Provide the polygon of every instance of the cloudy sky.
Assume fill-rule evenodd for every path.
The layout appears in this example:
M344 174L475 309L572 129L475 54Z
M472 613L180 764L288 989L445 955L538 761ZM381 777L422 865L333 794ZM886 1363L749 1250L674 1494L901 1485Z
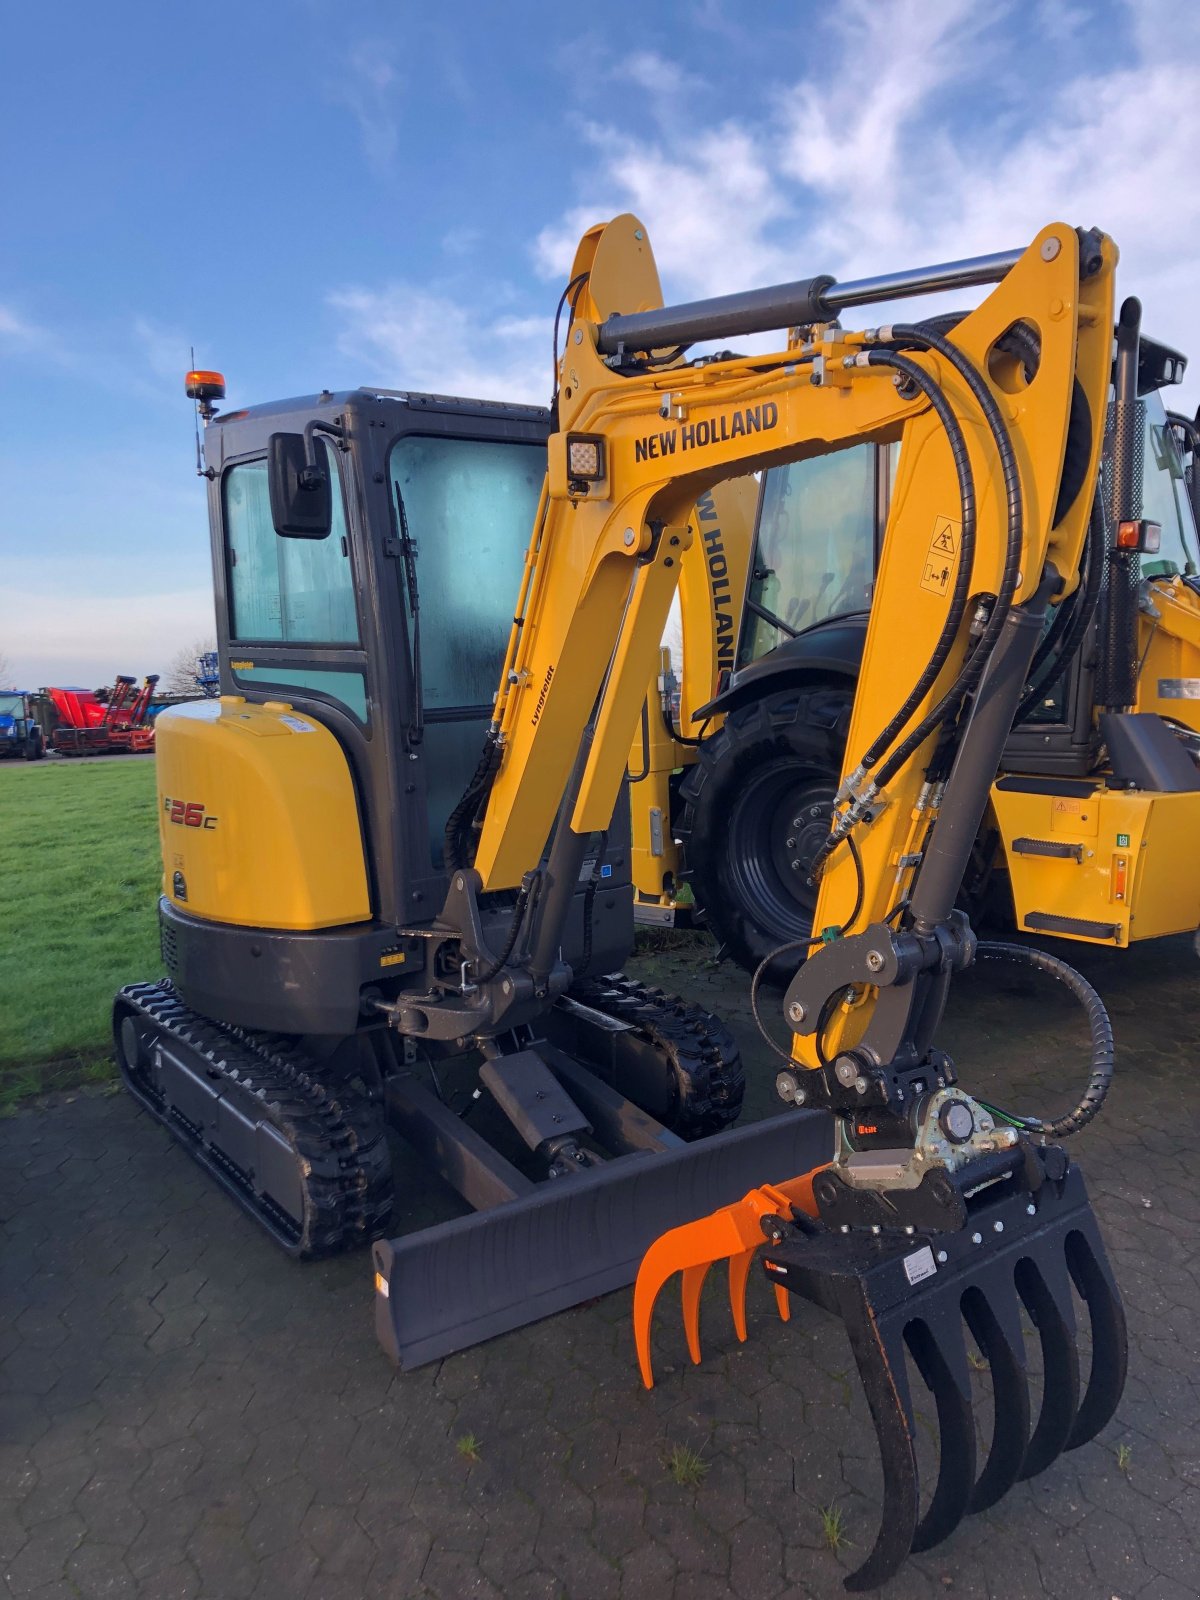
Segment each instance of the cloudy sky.
M1200 257L1200 7L1160 0L842 0L832 7L801 0L610 0L601 8L462 0L438 7L401 0L212 0L205 6L63 0L8 8L0 101L0 647L23 684L108 681L117 669L145 673L212 628L206 519L181 380L190 356L226 371L234 404L369 383L546 401L554 304L580 231L594 221L631 208L647 223L669 298L687 298L824 272L850 277L1022 245L1048 220L1104 227L1122 248L1120 291L1142 297L1147 328L1195 357L1180 403L1200 399L1200 313L1192 287Z

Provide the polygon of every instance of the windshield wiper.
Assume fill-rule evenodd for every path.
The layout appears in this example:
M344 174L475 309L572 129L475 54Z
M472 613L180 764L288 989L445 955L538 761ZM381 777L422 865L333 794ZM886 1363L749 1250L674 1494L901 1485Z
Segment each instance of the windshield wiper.
M423 691L420 634L420 603L416 566L417 548L411 536L403 497L398 480L393 483L401 535L399 545L409 612L411 619L410 648L410 661L413 695L413 710L406 732L406 743L411 751L423 741Z

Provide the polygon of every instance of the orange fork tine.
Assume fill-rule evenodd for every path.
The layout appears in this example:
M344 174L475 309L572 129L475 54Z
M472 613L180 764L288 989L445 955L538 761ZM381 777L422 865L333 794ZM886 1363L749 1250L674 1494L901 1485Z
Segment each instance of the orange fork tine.
M767 1215L787 1215L794 1206L815 1215L811 1172L785 1183L753 1190L736 1204L718 1210L710 1216L669 1231L653 1242L643 1259L635 1283L633 1312L635 1343L644 1386L653 1388L650 1336L654 1307L663 1286L676 1271L683 1274L682 1294L685 1331L691 1360L700 1363L699 1314L701 1290L713 1261L730 1259L730 1300L739 1339L745 1340L745 1287L754 1254L763 1240L760 1219ZM786 1290L775 1287L781 1318L791 1314Z
M636 1349L643 1382L648 1389L654 1387L650 1350L650 1334L654 1305L663 1286L677 1271L685 1273L684 1314L690 1352L694 1361L699 1359L698 1319L700 1290L711 1262L743 1251L753 1242L748 1229L758 1229L752 1214L743 1214L739 1205L720 1209L709 1217L668 1231L652 1243L643 1259L635 1282L633 1316Z
M741 1343L747 1340L746 1305L746 1292L750 1270L757 1251L758 1245L729 1259L729 1290L731 1310L736 1334ZM816 1216L816 1207L812 1187L815 1171L775 1186L766 1186L756 1193L772 1200L781 1195L791 1206ZM776 1303L781 1320L788 1321L791 1315L791 1300L786 1288L776 1282L774 1286ZM759 1217L773 1207L762 1206ZM743 1203L755 1203L749 1195ZM779 1206L779 1215L787 1209Z
M735 1332L739 1342L745 1342L747 1338L746 1307L746 1291L750 1270L757 1251L757 1246L729 1258L729 1297Z
M700 1364L701 1358L699 1331L700 1298L704 1283L712 1262L706 1261L700 1264L689 1266L683 1270L681 1288L682 1310L686 1339L691 1361L695 1365Z

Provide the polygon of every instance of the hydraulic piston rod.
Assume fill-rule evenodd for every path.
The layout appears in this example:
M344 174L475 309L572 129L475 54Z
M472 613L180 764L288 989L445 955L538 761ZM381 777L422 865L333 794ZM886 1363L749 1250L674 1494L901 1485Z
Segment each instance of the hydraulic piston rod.
M606 355L626 350L651 350L711 339L728 338L831 319L843 308L999 282L1024 254L1021 250L1013 250L842 283L827 275L640 313L610 316L599 328L598 349Z

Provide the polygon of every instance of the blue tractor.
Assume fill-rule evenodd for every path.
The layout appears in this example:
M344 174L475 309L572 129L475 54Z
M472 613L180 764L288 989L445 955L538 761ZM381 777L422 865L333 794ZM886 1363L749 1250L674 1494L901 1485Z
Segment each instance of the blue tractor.
M26 692L2 690L0 694L0 758L22 758L26 760L40 760L46 755L46 749L43 731L32 713L31 698Z

